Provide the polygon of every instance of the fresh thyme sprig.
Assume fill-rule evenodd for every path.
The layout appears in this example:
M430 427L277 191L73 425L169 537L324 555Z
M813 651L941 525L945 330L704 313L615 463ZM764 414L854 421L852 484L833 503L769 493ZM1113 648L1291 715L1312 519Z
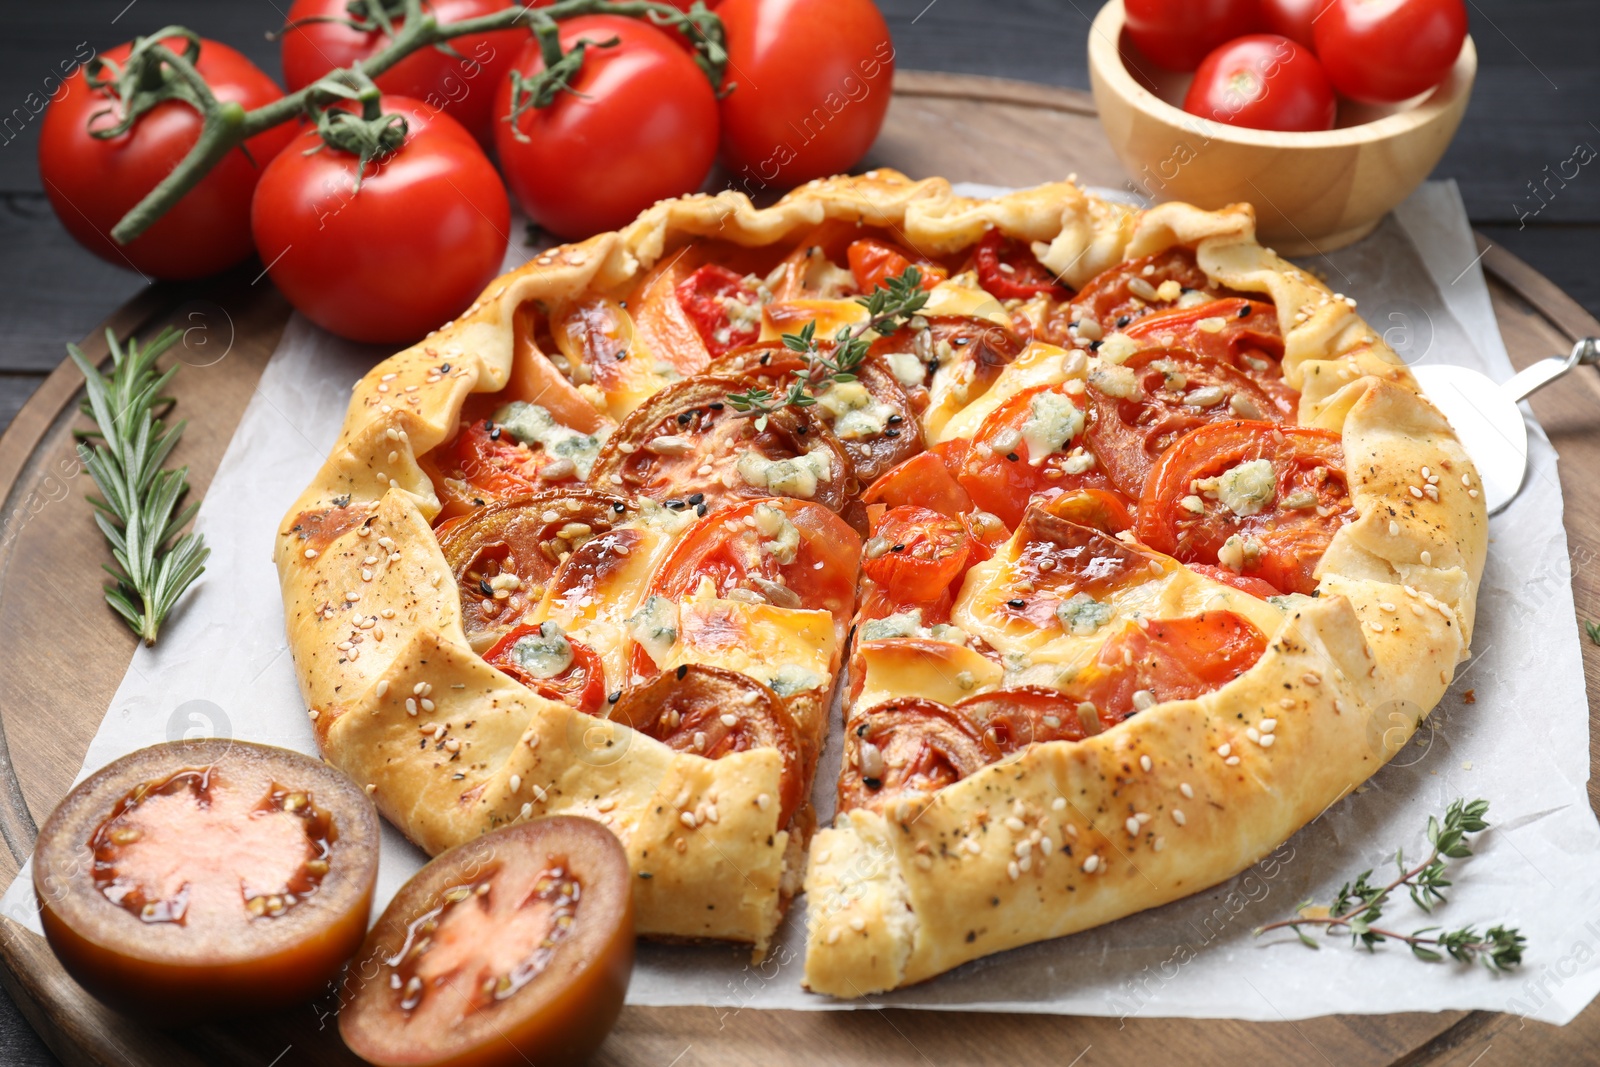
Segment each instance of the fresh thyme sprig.
M1503 971L1520 964L1525 940L1517 929L1497 925L1480 934L1471 926L1445 932L1442 926L1425 927L1407 935L1374 925L1393 891L1404 886L1419 909L1431 914L1435 906L1446 901L1443 890L1453 884L1445 879L1446 861L1472 855L1465 836L1487 828L1488 800L1478 799L1468 803L1459 798L1448 807L1442 822L1430 815L1427 834L1432 850L1424 862L1408 869L1402 849L1394 856L1399 876L1385 886L1374 886L1367 881L1373 873L1370 869L1342 886L1331 906L1318 910L1310 899L1297 907L1297 917L1268 924L1255 930L1257 936L1272 930L1290 927L1302 942L1313 949L1320 947L1304 929L1308 926L1323 926L1326 932L1348 930L1353 943L1372 951L1377 944L1390 939L1407 944L1418 960L1441 962L1445 954L1466 964L1481 960L1489 969Z
M781 338L786 348L800 356L805 365L790 372L795 379L781 393L761 387L728 396L728 403L743 417L755 418L757 431L765 430L770 414L784 407L804 408L816 404L818 388L857 380L855 372L870 351L869 333L890 334L925 307L929 293L921 287L922 277L916 266L909 266L902 274L884 279L873 292L856 300L867 309L868 320L851 327L841 327L835 336L831 356L819 348L815 335L815 321L809 322L796 334L786 334Z
M161 420L174 401L163 392L178 368L157 372L155 362L182 335L171 327L145 346L131 339L124 348L108 328L107 337L113 364L109 375L102 375L75 345L68 345L69 354L85 377L87 395L79 407L96 422L96 429L75 431L78 453L102 496L88 498L96 510L95 519L110 546L118 566L102 565L114 580L104 588L106 601L147 644L154 644L162 624L179 597L203 571L209 550L198 533L177 534L198 510L198 502L177 510L188 490L187 467L163 471L162 465L180 438L185 422L167 428Z
M1593 621L1587 620L1583 620L1583 626L1585 633L1591 642L1600 646L1600 625Z

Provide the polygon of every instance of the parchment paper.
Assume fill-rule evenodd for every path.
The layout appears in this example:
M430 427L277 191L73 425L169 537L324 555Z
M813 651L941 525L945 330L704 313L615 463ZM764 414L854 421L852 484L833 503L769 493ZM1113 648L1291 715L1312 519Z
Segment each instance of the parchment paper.
M1600 990L1600 828L1587 802L1588 714L1571 589L1572 570L1595 561L1569 558L1554 451L1534 425L1528 481L1520 498L1494 520L1471 661L1412 743L1360 790L1336 804L1254 869L1213 890L1082 934L989 957L915 988L850 1004L809 995L800 988L804 899L795 902L775 951L757 966L744 948L642 945L628 1000L636 1004L805 1009L885 1006L1078 1014L1294 1019L1329 1014L1488 1008L1557 1023L1571 1020ZM230 736L315 752L285 643L278 580L270 558L276 524L322 462L338 434L351 386L383 353L338 341L294 316L217 471L196 523L213 549L207 572L152 650L140 646L86 756L84 775L134 748L182 736ZM1429 183L1360 245L1306 263L1359 304L1361 313L1407 361L1463 363L1502 381L1511 374L1459 195L1452 183ZM1422 856L1426 818L1460 796L1489 798L1492 829L1478 838L1477 856L1454 867L1452 899L1429 920L1402 899L1388 909L1393 927L1516 924L1530 940L1523 967L1504 977L1458 964L1426 965L1392 943L1370 956L1332 938L1315 954L1287 935L1255 939L1253 927L1289 915L1308 896L1326 903L1342 882L1371 867L1389 871L1395 848ZM377 903L380 907L425 858L387 827ZM26 868L0 902L0 911L38 931L36 904ZM826 816L839 759L833 750L818 775L818 807ZM535 251L513 246L508 268Z

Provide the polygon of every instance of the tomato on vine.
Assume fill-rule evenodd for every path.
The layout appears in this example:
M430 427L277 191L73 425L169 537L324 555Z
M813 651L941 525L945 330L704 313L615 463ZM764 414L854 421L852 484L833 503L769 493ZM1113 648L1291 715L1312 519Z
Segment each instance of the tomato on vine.
M510 235L509 201L494 168L467 130L448 115L403 97L369 95L359 117L346 102L324 112L316 128L306 129L264 172L250 214L257 245L274 283L304 315L331 332L362 342L402 343L413 341L461 312L499 272ZM382 148L376 158L357 157L355 148L376 133ZM362 123L377 125L357 137L341 130Z
M526 29L518 28L455 38L446 45L428 47L411 53L373 80L386 93L414 98L459 120L482 144L489 145L497 115L492 108L497 89L529 36ZM281 37L284 77L290 91L300 90L333 70L352 66L388 46L404 24L404 2L383 0L297 0L289 9ZM423 7L441 22L455 22L487 15L513 6L512 0L427 0Z
M861 160L880 131L890 99L895 54L888 27L872 0L723 0L716 10L725 27L732 88L721 101L723 161L743 190L753 193L770 185L790 187L811 179L845 172Z
M658 200L696 191L715 160L719 126L715 90L698 65L666 32L638 19L613 15L589 15L561 22L558 32L532 42L523 51L496 96L495 114L510 117L496 126L495 145L509 185L526 212L545 229L565 238L578 238L625 225Z
M78 241L101 258L161 279L191 279L215 273L246 259L251 253L250 202L262 170L295 135L292 126L269 127L228 153L143 234L124 246L110 238L111 229L167 176L198 142L203 124L202 99L190 83L161 59L153 47L158 44L192 63L218 103L253 109L281 98L282 93L266 74L230 47L201 37L178 37L126 43L107 50L66 79L41 123L39 165L46 193L62 225ZM161 86L152 98L147 81Z

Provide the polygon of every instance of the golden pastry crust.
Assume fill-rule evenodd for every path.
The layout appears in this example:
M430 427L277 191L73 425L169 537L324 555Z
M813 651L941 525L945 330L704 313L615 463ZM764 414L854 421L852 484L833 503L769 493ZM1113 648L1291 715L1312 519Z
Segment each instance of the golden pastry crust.
M337 446L280 526L276 549L292 653L324 755L369 789L381 813L426 850L435 853L509 821L546 814L583 814L608 824L622 839L634 868L639 931L656 936L738 939L765 950L797 879L801 837L777 825L778 753L758 749L711 762L540 697L482 661L465 639L457 589L430 525L441 505L417 458L451 437L468 394L500 391L513 375L513 314L526 300L552 301L629 282L681 241L700 235L752 246L791 240L829 218L894 226L906 242L930 254L969 247L991 226L1033 243L1042 260L1075 287L1117 263L1181 243L1195 248L1206 273L1237 290L1270 292L1286 338L1285 375L1303 391L1301 421L1343 431L1353 498L1363 517L1339 533L1324 560L1320 600L1300 602L1260 665L1216 694L1160 706L1086 743L1041 745L939 793L914 823L857 811L819 834L806 884L811 896L807 982L816 991L851 996L905 985L998 949L1080 929L1201 889L1247 866L1379 765L1438 698L1467 645L1487 523L1469 462L1405 369L1344 302L1255 243L1249 208L1207 213L1175 204L1140 213L1057 183L987 201L954 196L947 182L882 172L812 183L764 210L734 192L658 203L626 229L553 250L495 281L461 318L377 366L356 385ZM1013 819L1056 846L1011 879ZM1279 719L1282 744L1250 742L1238 713ZM1185 826L1155 835L1180 802L1192 806ZM1401 706L1403 723L1372 731L1374 713ZM1141 812L1152 817L1137 836L1121 828ZM1085 842L1064 855L1070 824ZM1103 857L1094 874L1082 871L1089 854ZM1239 762L1215 754L1226 743Z

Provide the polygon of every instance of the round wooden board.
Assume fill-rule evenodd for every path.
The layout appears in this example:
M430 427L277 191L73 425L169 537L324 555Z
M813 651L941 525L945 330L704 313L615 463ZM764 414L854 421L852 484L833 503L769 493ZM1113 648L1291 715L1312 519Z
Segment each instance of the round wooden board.
M596 1063L668 1065L839 1062L902 1064L1001 1062L1019 1067L1167 1062L1179 1048L1188 1064L1233 1067L1239 1063L1470 1064L1486 1045L1518 1050L1531 1062L1579 1062L1600 1042L1600 1008L1563 1030L1484 1012L1347 1017L1254 1024L1226 1020L1116 1019L901 1011L787 1012L705 1008L627 1009ZM65 361L27 404L0 440L0 628L11 648L0 664L0 875L7 883L32 848L35 827L68 788L131 656L133 638L101 602L99 562L106 554L92 521L70 437L81 378ZM984 78L902 71L885 129L866 165L890 165L911 174L1021 186L1077 175L1086 183L1118 187L1125 179L1096 122L1092 100L1080 92ZM41 938L0 919L0 981L59 1056L69 1064L180 1067L205 1064L353 1064L323 1006L241 1024L170 1034L152 1030L102 1009L64 975ZM174 461L188 464L195 491L203 495L288 316L287 303L251 268L201 287L151 287L106 323L118 335L150 335L169 323L191 332L181 355L190 365L174 380L179 412L190 424ZM1539 395L1533 406L1560 454L1579 615L1600 614L1600 574L1578 564L1600 553L1600 503L1589 490L1600 465L1600 376L1584 368L1571 383ZM1555 286L1509 254L1485 245L1484 263L1505 342L1518 366L1568 349L1576 337L1600 333L1600 324ZM1586 663L1591 709L1600 704L1600 673L1592 656ZM81 346L92 360L107 355L102 329Z

